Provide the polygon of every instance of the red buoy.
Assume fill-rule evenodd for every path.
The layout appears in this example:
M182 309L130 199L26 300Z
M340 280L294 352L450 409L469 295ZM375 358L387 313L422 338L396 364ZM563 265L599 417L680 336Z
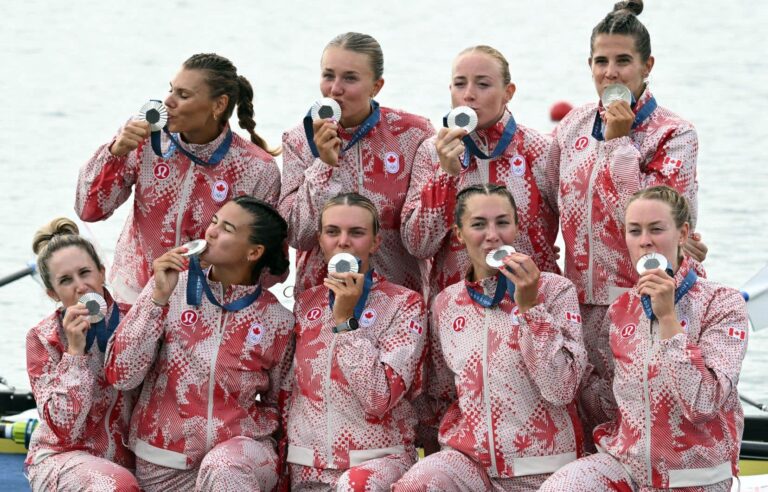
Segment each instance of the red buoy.
M566 101L559 101L552 105L550 112L550 117L553 122L558 122L564 118L573 108L571 104Z

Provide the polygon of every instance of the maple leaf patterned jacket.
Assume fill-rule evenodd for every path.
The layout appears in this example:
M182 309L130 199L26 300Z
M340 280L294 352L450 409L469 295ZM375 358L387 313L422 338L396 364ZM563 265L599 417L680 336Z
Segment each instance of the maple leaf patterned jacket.
M576 393L587 362L586 352L582 341L580 316L575 289L571 282L559 275L543 272L539 281L538 304L522 315L507 294L497 307L483 308L469 297L467 286L493 297L497 283L496 276L473 282L465 280L449 287L437 296L431 310L430 327L430 364L427 373L427 391L433 426L439 425L438 441L442 446L460 451L480 463L491 477L507 478L552 472L578 458L582 447L582 432L575 405Z
M637 282L637 274L627 251L623 235L624 216L629 199L636 191L657 185L669 185L687 198L691 210L692 230L697 216L697 192L696 167L698 140L694 126L659 105L642 124L632 130L630 135L606 141L598 141L592 135L597 110L603 116L604 108L593 103L572 110L555 130L549 156L548 172L559 176L559 210L565 250L565 274L576 286L581 304L607 305ZM647 88L634 109L638 113L652 96Z
M134 455L124 443L128 436L132 411L138 394L137 390L120 391L107 383L104 367L105 355L95 341L85 355L72 355L67 353L68 343L61 320L64 312L58 309L27 333L27 368L40 417L40 423L32 436L26 463L30 465L39 463L50 455L75 450L85 451L94 456L104 458L130 469L135 468ZM113 309L119 308L124 315L130 306L111 303L106 320L110 317Z
M409 252L418 258L426 259L434 258L429 280L429 294L432 299L448 286L460 281L470 264L465 247L459 243L452 231L457 194L462 189L471 185L490 183L505 185L514 198L517 209L519 233L512 247L530 256L541 271L560 273L553 248L558 230L557 194L558 190L557 176L546 172L550 138L518 124L513 139L502 155L492 160L482 160L472 156L468 167L455 177L442 170L435 146L437 137L432 137L420 146L416 156L411 183L402 213L402 240ZM486 130L479 130L471 134L478 147L487 154L497 146L506 124L513 115L507 110L500 121Z
M746 352L748 323L745 301L736 290L700 278L676 306L676 313L686 333L660 340L658 321L651 322L644 313L640 297L634 288L617 299L609 308L610 344L614 359L614 371L609 375L616 403L605 411L612 419L594 430L595 443L625 466L640 486L661 488L684 487L717 483L737 474L740 443L743 427L743 412L739 399L737 388L742 361ZM674 277L678 287L691 267L685 260Z
M296 315L296 348L294 366L295 375L287 426L288 446L288 462L316 468L345 470L368 460L395 454L409 454L416 460L414 441L417 418L410 400L422 390L422 367L426 344L426 326L424 301L418 293L387 281L374 272L373 284L357 330L338 334L331 332L335 324L329 304L328 289L322 285L304 291L297 299L294 311Z
M140 143L137 149L122 157L112 155L109 149L115 139L97 149L94 155L79 171L75 208L78 217L87 222L105 220L134 193L133 207L117 242L109 280L118 301L133 304L152 274L152 261L172 248L203 237L212 217L224 203L241 195L251 195L275 206L279 195L280 185L280 173L274 158L264 150L233 132L231 146L221 161L215 166L199 166L178 150L167 160L155 155L148 139ZM228 125L216 139L206 144L188 144L179 139L182 146L203 160L208 160L224 140L229 129Z
M130 444L136 455L146 461L169 468L194 469L214 446L237 436L259 439L272 438L280 423L280 406L288 395L280 391L291 365L293 345L292 337L293 315L268 291L264 290L253 304L238 311L228 312L214 305L203 294L200 307L186 304L187 272L182 272L167 305L160 308L152 302L153 278L147 285L134 306L119 326L108 349L106 372L109 382L119 388L133 388L144 384L131 421ZM221 283L208 280L213 294L221 304L230 303L253 292L256 286L233 285L224 290Z
M382 245L371 257L371 266L393 283L420 292L422 287L422 276L426 276L426 266L408 253L400 237L401 211L411 179L412 168L416 152L422 142L435 133L428 119L398 110L382 107L380 121L354 146L340 156L338 167L332 167L312 155L303 126L299 125L283 133L283 186L280 197L279 211L289 224L289 241L291 246L297 249L297 269L295 293L321 284L326 272L326 265L317 241L318 224L321 210L326 201L342 192L356 192L370 199L375 205L380 214ZM356 128L340 129L339 134L344 148L349 142Z

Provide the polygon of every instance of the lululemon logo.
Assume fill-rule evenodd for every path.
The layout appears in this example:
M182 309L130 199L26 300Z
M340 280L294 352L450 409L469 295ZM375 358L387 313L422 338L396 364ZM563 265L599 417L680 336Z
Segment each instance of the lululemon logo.
M583 150L587 147L589 142L587 137L585 136L580 136L576 141L574 145L574 148L579 151Z
M166 164L161 162L156 165L153 170L155 177L160 180L164 180L169 177L170 173L170 167Z
M310 321L314 321L318 320L321 316L322 315L322 311L318 308L313 308L307 313L306 318L306 319Z
M621 335L623 338L627 338L633 336L636 330L636 325L634 324L629 324L625 326L624 326L621 331Z
M191 326L196 323L198 319L198 315L196 311L192 310L186 310L181 313L180 320L183 325L187 326Z

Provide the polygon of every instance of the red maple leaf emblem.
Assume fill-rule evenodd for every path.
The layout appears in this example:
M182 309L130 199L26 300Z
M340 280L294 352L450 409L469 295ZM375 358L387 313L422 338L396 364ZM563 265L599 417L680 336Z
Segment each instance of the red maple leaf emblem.
M223 192L225 190L225 186L223 184L219 183L216 187L217 190L221 192Z
M387 162L394 163L396 159L397 158L393 155L389 155L387 159L389 161Z
M553 451L555 443L555 437L558 430L553 420L548 412L544 412L544 418L540 419L536 419L532 421L532 425L537 429L533 432L533 436L539 440L544 442L546 447Z
M513 442L517 450L521 455L525 450L532 445L532 441L530 437L526 434L517 434Z

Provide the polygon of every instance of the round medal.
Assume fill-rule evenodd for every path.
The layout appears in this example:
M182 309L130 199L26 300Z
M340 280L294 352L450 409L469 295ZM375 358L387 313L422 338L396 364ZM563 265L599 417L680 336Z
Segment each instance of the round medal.
M96 323L104 319L106 315L107 307L105 299L95 292L89 292L80 297L78 301L79 303L84 304L88 312L87 320L91 323Z
M643 274L646 270L659 269L666 271L669 267L669 263L665 257L659 253L650 253L640 258L637 263L636 268L639 274Z
M515 252L515 249L511 246L505 245L501 247L493 250L488 253L486 257L486 264L494 268L501 268L504 264L502 260L510 254Z
M603 106L607 108L611 103L617 100L623 100L630 104L632 103L632 95L630 89L621 84L613 84L606 87L603 92L601 99Z
M315 102L311 109L311 116L313 120L320 119L332 119L338 122L341 118L341 108L338 103L338 102L331 98L325 97Z
M470 134L477 126L478 118L476 112L471 107L465 106L459 106L454 108L453 108L447 117L448 128L452 129L457 128L463 128Z
M195 256L201 254L205 250L207 246L207 242L203 239L198 239L185 243L182 247L186 247L188 251L180 254L183 256Z
M332 257L328 264L328 273L344 273L348 272L357 273L359 269L358 265L358 261L356 257L348 253L339 253Z
M150 124L151 131L160 131L166 126L167 120L167 109L162 102L155 100L151 100L143 105L140 110L138 117L139 120L146 121Z

